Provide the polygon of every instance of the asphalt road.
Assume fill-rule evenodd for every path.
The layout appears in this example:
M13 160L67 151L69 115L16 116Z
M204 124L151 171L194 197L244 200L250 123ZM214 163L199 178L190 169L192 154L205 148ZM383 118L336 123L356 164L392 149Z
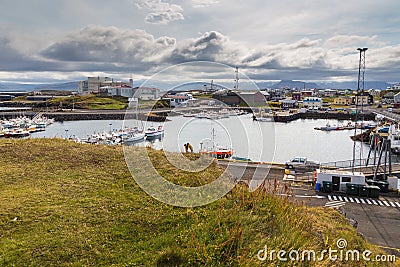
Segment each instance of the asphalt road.
M364 236L366 240L385 249L388 253L393 254L400 258L400 197L394 193L386 194L381 194L379 199L366 198L349 196L341 193L336 193L328 194L316 192L313 187L306 185L292 185L288 193L284 192L283 187L283 181L282 181L284 169L277 166L271 168L267 165L247 165L243 163L235 163L228 166L228 171L237 178L244 177L244 181L251 181L250 189L254 190L259 185L260 185L266 177L270 187L276 180L280 185L282 195L289 194L290 198L304 203L305 205L329 208L333 212L339 212L334 208L339 208L345 213L346 217L357 222L357 231Z
M383 248L387 251L400 257L400 198L394 194L382 195L377 199L357 197L348 196L343 194L333 194L316 193L311 187L304 187L300 188L294 188L293 193L294 197L299 200L303 200L307 205L314 206L319 206L331 209L333 212L337 212L334 208L340 208L345 214L347 218L357 221L357 230L370 242Z

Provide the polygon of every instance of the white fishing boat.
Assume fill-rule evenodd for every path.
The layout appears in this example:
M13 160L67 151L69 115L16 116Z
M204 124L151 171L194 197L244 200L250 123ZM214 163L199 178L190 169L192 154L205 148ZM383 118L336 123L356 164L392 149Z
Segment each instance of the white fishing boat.
M146 134L141 131L136 127L135 127L132 129L128 130L126 135L123 138L123 142L127 144L136 143L144 141L146 137Z
M155 126L150 126L145 132L146 139L150 140L151 139L159 139L163 137L164 135L164 130L162 126L158 126L158 128L153 127Z
M5 132L4 133L4 137L7 138L19 138L28 137L30 135L29 131L19 128L13 130L9 130Z

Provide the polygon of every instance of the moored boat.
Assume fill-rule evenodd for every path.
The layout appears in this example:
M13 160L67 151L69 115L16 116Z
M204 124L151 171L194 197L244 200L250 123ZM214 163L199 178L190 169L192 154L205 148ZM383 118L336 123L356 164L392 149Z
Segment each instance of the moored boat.
M163 137L164 135L164 128L163 130L162 126L158 126L157 130L154 126L150 126L145 132L146 139L150 140L151 139L158 139Z

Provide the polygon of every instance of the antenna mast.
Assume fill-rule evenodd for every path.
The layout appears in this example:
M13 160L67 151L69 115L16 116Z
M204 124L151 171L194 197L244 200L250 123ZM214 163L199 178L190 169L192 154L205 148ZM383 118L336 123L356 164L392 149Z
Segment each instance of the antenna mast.
M357 48L357 51L359 51L359 61L358 76L357 91L355 99L356 104L355 125L354 136L357 137L357 122L359 118L359 114L361 114L361 122L365 121L364 120L363 105L364 107L364 90L365 68L365 53L369 48ZM353 145L353 153L352 172L354 173L355 168L356 164L356 159L357 155L356 151L357 149L356 140L355 138ZM361 144L359 148L359 157L360 163L359 161L360 170L361 172L362 148L363 138L362 129L360 134L361 140ZM368 100L367 102L366 104L368 104Z
M235 81L235 90L239 90L239 74L238 67L236 67L236 71L235 72L236 76Z

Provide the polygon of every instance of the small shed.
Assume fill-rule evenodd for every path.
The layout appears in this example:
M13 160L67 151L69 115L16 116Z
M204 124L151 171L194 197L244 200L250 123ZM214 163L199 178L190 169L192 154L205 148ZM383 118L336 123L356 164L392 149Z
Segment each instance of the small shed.
M324 181L325 182L330 182L332 183L333 191L339 191L346 192L346 188L347 184L353 184L364 185L365 183L365 177L363 173L355 172L340 171L334 170L325 171L317 170L316 184L322 185Z

